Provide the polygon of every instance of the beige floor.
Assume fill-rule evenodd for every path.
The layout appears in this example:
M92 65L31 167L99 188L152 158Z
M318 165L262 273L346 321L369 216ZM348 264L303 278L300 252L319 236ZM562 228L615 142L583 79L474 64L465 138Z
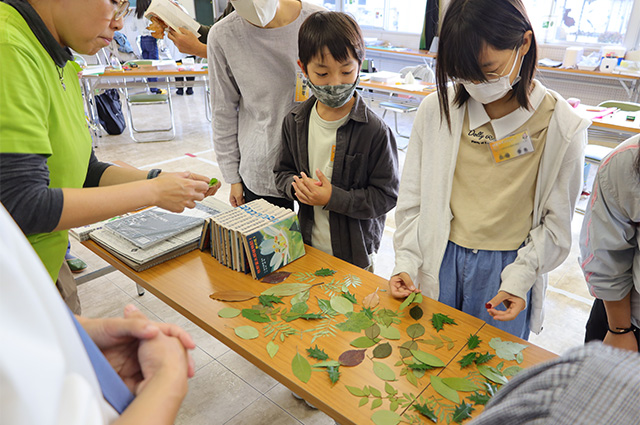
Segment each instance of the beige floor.
M334 424L333 420L321 412L309 408L304 402L294 399L286 388L190 322L149 293L137 296L135 284L119 272L114 272L79 286L84 314L91 317L120 315L126 303L133 303L153 319L180 324L194 336L197 346L194 355L197 366L196 376L190 381L190 390L175 422L182 425L223 424ZM173 96L178 136L171 142L134 143L126 132L120 136L105 136L98 143L96 154L103 161L121 160L143 169L158 168L171 171L191 170L213 177L220 177L212 144L210 124L205 118L202 89L197 88L194 96ZM583 343L584 327L592 299L588 293L578 263L576 242L582 220L581 214L576 214L573 223L574 246L570 255L560 267L550 274L550 285L547 295L545 327L540 335L532 335L529 341L558 354ZM392 240L395 224L392 213L388 218L381 249L376 260L376 274L388 278L394 265ZM86 273L103 267L105 263L77 242L72 240L73 252L91 265ZM160 110L145 111L134 110L147 124L160 120ZM400 131L407 133L411 130L412 115L400 116ZM224 186L216 196L223 200L228 198L228 186ZM393 116L389 113L385 120L393 126ZM400 163L404 161L404 154L400 151ZM406 143L406 139L399 139L399 143Z

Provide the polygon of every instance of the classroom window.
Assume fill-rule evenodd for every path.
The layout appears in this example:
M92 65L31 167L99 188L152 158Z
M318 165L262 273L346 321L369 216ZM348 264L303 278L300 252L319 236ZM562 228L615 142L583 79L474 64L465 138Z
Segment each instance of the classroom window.
M640 8L640 2L632 0L524 0L529 15L540 43L571 44L575 43L597 45L613 44L634 45L637 37L637 29L629 27L633 22L631 18L634 7Z

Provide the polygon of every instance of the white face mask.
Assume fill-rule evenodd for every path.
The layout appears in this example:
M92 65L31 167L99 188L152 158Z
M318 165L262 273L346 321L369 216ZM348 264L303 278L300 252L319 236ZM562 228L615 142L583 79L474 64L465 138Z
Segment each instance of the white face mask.
M231 0L231 3L240 16L256 26L264 27L274 19L279 5L279 0Z
M511 69L507 74L496 79L480 83L475 83L467 81L460 81L471 97L475 100L483 104L489 104L504 97L520 79L520 72L523 61L520 61L520 67L518 71L518 74L512 84L510 81L510 77L518 61L518 55L516 58Z

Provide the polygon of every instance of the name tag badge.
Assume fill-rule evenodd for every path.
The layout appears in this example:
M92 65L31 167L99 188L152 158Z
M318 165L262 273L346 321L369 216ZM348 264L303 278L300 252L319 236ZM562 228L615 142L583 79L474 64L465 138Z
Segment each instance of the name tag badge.
M335 154L336 146L334 143L331 148L330 162L333 163L335 159Z
M305 81L304 75L300 70L296 74L296 87L294 99L294 102L298 103L303 102L310 98L311 93L309 88Z
M526 154L534 152L534 149L530 138L527 132L525 131L520 133L514 134L505 138L491 142L488 144L492 154L495 163L501 163Z

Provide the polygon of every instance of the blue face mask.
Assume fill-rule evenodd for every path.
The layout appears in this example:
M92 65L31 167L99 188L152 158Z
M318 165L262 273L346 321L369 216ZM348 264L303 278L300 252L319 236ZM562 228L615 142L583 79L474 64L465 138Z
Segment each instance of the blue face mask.
M359 82L359 76L353 84L329 85L321 85L319 86L314 84L307 78L307 84L318 101L331 108L339 108L345 105L352 97Z

